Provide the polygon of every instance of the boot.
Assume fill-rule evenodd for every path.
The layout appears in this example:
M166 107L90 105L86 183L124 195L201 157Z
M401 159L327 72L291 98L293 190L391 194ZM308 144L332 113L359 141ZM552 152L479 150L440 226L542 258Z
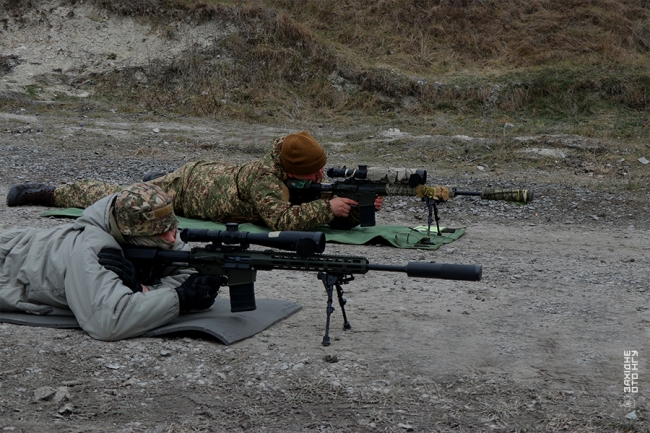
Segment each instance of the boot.
M164 172L148 172L144 174L142 179L144 183L164 176L169 173L162 171Z
M53 193L56 187L38 183L29 183L27 184L17 184L12 186L8 192L6 202L8 207L29 205L54 206L54 197Z

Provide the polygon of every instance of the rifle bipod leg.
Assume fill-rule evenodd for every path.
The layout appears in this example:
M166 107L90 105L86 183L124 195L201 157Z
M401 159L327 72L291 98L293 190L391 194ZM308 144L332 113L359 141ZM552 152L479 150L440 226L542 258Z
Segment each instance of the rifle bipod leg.
M325 334L322 343L325 347L331 344L329 335L330 321L331 315L334 310L333 303L333 291L335 286L336 288L337 294L344 321L343 330L350 330L351 326L347 319L347 317L344 306L347 302L345 298L343 298L343 290L340 284L346 284L354 279L353 275L332 274L325 272L319 272L318 277L323 283L328 297L327 302L327 312Z

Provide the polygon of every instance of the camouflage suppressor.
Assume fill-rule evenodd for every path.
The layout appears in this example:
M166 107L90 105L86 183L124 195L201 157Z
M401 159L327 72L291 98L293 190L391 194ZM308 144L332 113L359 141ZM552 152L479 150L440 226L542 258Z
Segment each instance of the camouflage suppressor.
M344 329L351 329L345 311L342 284L346 284L353 280L355 274L365 274L370 271L395 272L406 273L408 277L472 281L481 281L482 267L478 265L445 264L426 262L410 262L405 265L370 264L365 257L321 254L325 246L325 235L321 232L275 232L256 234L238 231L237 224L227 224L227 231L218 231L183 229L179 237L185 242L211 242L204 247L195 247L188 251L172 251L149 247L123 246L124 256L133 262L143 282L151 281L168 274L172 270L191 268L203 274L222 276L223 285L229 286L232 313L256 310L254 286L257 271L283 270L315 272L327 291L327 320L323 345L330 345L329 332L330 316L333 311L333 292L335 287L344 320ZM248 251L251 244L294 251Z
M448 189L450 199L457 196L478 196L482 199L487 200L497 200L514 202L526 204L531 202L533 199L533 192L526 189L514 189L510 190L485 188L480 191L462 191L455 188ZM433 198L438 194L437 187L432 187L421 185L416 187L413 191L417 197L424 198L424 197Z

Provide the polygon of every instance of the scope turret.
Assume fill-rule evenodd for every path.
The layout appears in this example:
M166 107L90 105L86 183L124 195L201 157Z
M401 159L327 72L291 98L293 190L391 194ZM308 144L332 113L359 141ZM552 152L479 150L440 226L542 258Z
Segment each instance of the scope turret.
M226 230L191 229L187 228L181 231L180 237L183 242L211 242L216 245L224 244L227 245L239 245L245 249L251 244L291 251L295 251L300 258L306 258L311 256L316 253L322 253L326 245L325 233L321 232L283 231L279 231L264 233L254 233L238 231L237 226L228 224Z

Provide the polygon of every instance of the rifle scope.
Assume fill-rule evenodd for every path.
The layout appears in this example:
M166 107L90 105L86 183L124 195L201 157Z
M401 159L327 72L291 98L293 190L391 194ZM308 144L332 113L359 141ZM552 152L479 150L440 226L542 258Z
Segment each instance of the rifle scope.
M372 173L371 178L375 179L385 177L389 179L393 178L396 173L396 169L387 169L378 167L369 169L366 164L360 164L357 169L347 168L346 166L340 167L334 167L327 170L327 176L331 178L342 178L364 180L368 179L370 170ZM423 185L426 183L427 175L427 171L423 169L407 170L412 173L408 179L408 184L413 188L419 185Z
M480 281L482 277L482 265L476 265L445 264L420 262L408 262L406 266L394 265L372 264L367 264L366 268L371 271L405 272L410 277L434 278L441 279L471 281Z
M181 240L186 243L191 242L212 242L213 244L240 245L245 249L251 244L291 251L295 251L299 257L304 258L310 257L315 253L322 253L326 245L325 233L321 232L279 231L264 233L259 233L241 232L237 230L237 224L228 223L227 230L187 229L182 230L180 236Z

